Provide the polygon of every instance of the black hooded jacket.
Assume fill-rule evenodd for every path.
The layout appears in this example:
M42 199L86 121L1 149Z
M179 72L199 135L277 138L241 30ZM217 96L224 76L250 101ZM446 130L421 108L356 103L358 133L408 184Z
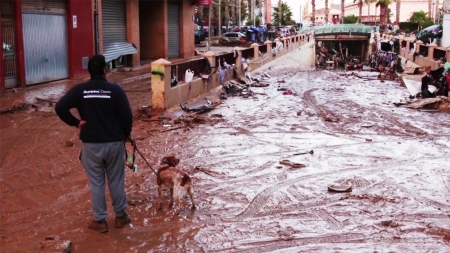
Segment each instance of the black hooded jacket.
M117 84L108 82L102 75L97 77L93 77L87 82L78 84L71 88L56 104L55 110L60 119L70 126L78 127L80 120L71 113L70 109L75 108L78 110L81 120L87 121L82 127L80 133L80 139L86 143L101 143L119 141L130 136L133 121L131 108L127 97L122 87Z

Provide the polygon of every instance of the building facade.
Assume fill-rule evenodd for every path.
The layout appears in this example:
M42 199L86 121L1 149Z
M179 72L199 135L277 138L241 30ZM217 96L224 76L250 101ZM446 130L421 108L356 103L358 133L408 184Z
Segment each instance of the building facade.
M400 10L399 22L407 22L410 18L413 13L414 12L422 10L428 13L429 7L429 0L402 0L400 3ZM379 22L379 18L380 10L376 5L376 3L371 3L369 4L365 3L362 7L362 11L361 22L366 23L372 23ZM358 4L353 3L345 6L345 16L353 15L355 16L359 16L359 9ZM390 15L391 24L395 22L397 18L397 2L393 2L387 7L391 10ZM435 15L435 7L436 1L432 1L431 18L434 19ZM442 8L442 2L444 1L439 1L439 8Z
M1 0L0 19L2 23L0 30L0 39L3 43L3 49L0 53L0 90L71 78L79 78L88 76L87 67L88 59L96 53L104 54L110 67L129 66L133 67L141 65L141 61L149 61L159 59L188 58L194 56L194 7L190 1L182 0L157 0L153 1L139 0Z
M325 2L323 1L318 1L316 2L315 3L315 18L314 23L317 24L321 24L325 23ZM340 12L340 4L333 4L331 0L329 2L329 10L328 21L333 23L337 23L339 22ZM312 22L312 6L310 1L307 1L302 10L302 15L303 19L302 22L307 24Z

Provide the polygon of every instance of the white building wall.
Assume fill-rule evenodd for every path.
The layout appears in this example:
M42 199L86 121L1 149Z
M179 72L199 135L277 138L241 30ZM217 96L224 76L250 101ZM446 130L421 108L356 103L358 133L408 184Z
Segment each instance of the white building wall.
M407 22L411 16L413 12L422 10L428 13L428 0L402 0L400 8L400 17L399 22ZM379 7L376 7L376 3L370 3L370 9L368 4L364 4L362 10L362 16L375 15L379 15L380 12ZM352 3L345 6L345 16L352 15L359 16L359 9L357 5ZM391 10L391 22L394 22L396 19L396 2L394 2L389 5L389 7ZM442 1L440 1L440 7L442 7Z

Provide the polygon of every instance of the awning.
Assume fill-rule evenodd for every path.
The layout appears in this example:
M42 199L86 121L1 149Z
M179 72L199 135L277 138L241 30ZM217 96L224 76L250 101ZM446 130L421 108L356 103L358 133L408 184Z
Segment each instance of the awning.
M136 54L137 52L137 48L134 44L125 42L114 42L116 43L111 43L107 45L105 45L103 50L104 52L103 54L107 63L114 60L122 56Z

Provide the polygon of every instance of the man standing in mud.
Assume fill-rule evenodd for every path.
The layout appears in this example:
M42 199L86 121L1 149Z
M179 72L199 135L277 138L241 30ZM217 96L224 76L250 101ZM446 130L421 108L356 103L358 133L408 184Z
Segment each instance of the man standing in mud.
M88 69L91 77L89 81L74 86L59 100L55 107L56 112L60 119L70 126L80 128L80 138L83 144L80 158L88 178L90 186L94 219L88 224L89 228L103 233L110 231L106 221L107 215L107 208L105 194L105 176L106 176L112 200L112 205L116 214L115 227L120 228L131 222L131 217L124 212L127 207L125 187L125 141L129 139L132 128L132 113L128 99L122 88L118 84L107 82L106 77L106 64L104 55L95 55L89 60ZM76 107L81 119L76 118L69 110Z

